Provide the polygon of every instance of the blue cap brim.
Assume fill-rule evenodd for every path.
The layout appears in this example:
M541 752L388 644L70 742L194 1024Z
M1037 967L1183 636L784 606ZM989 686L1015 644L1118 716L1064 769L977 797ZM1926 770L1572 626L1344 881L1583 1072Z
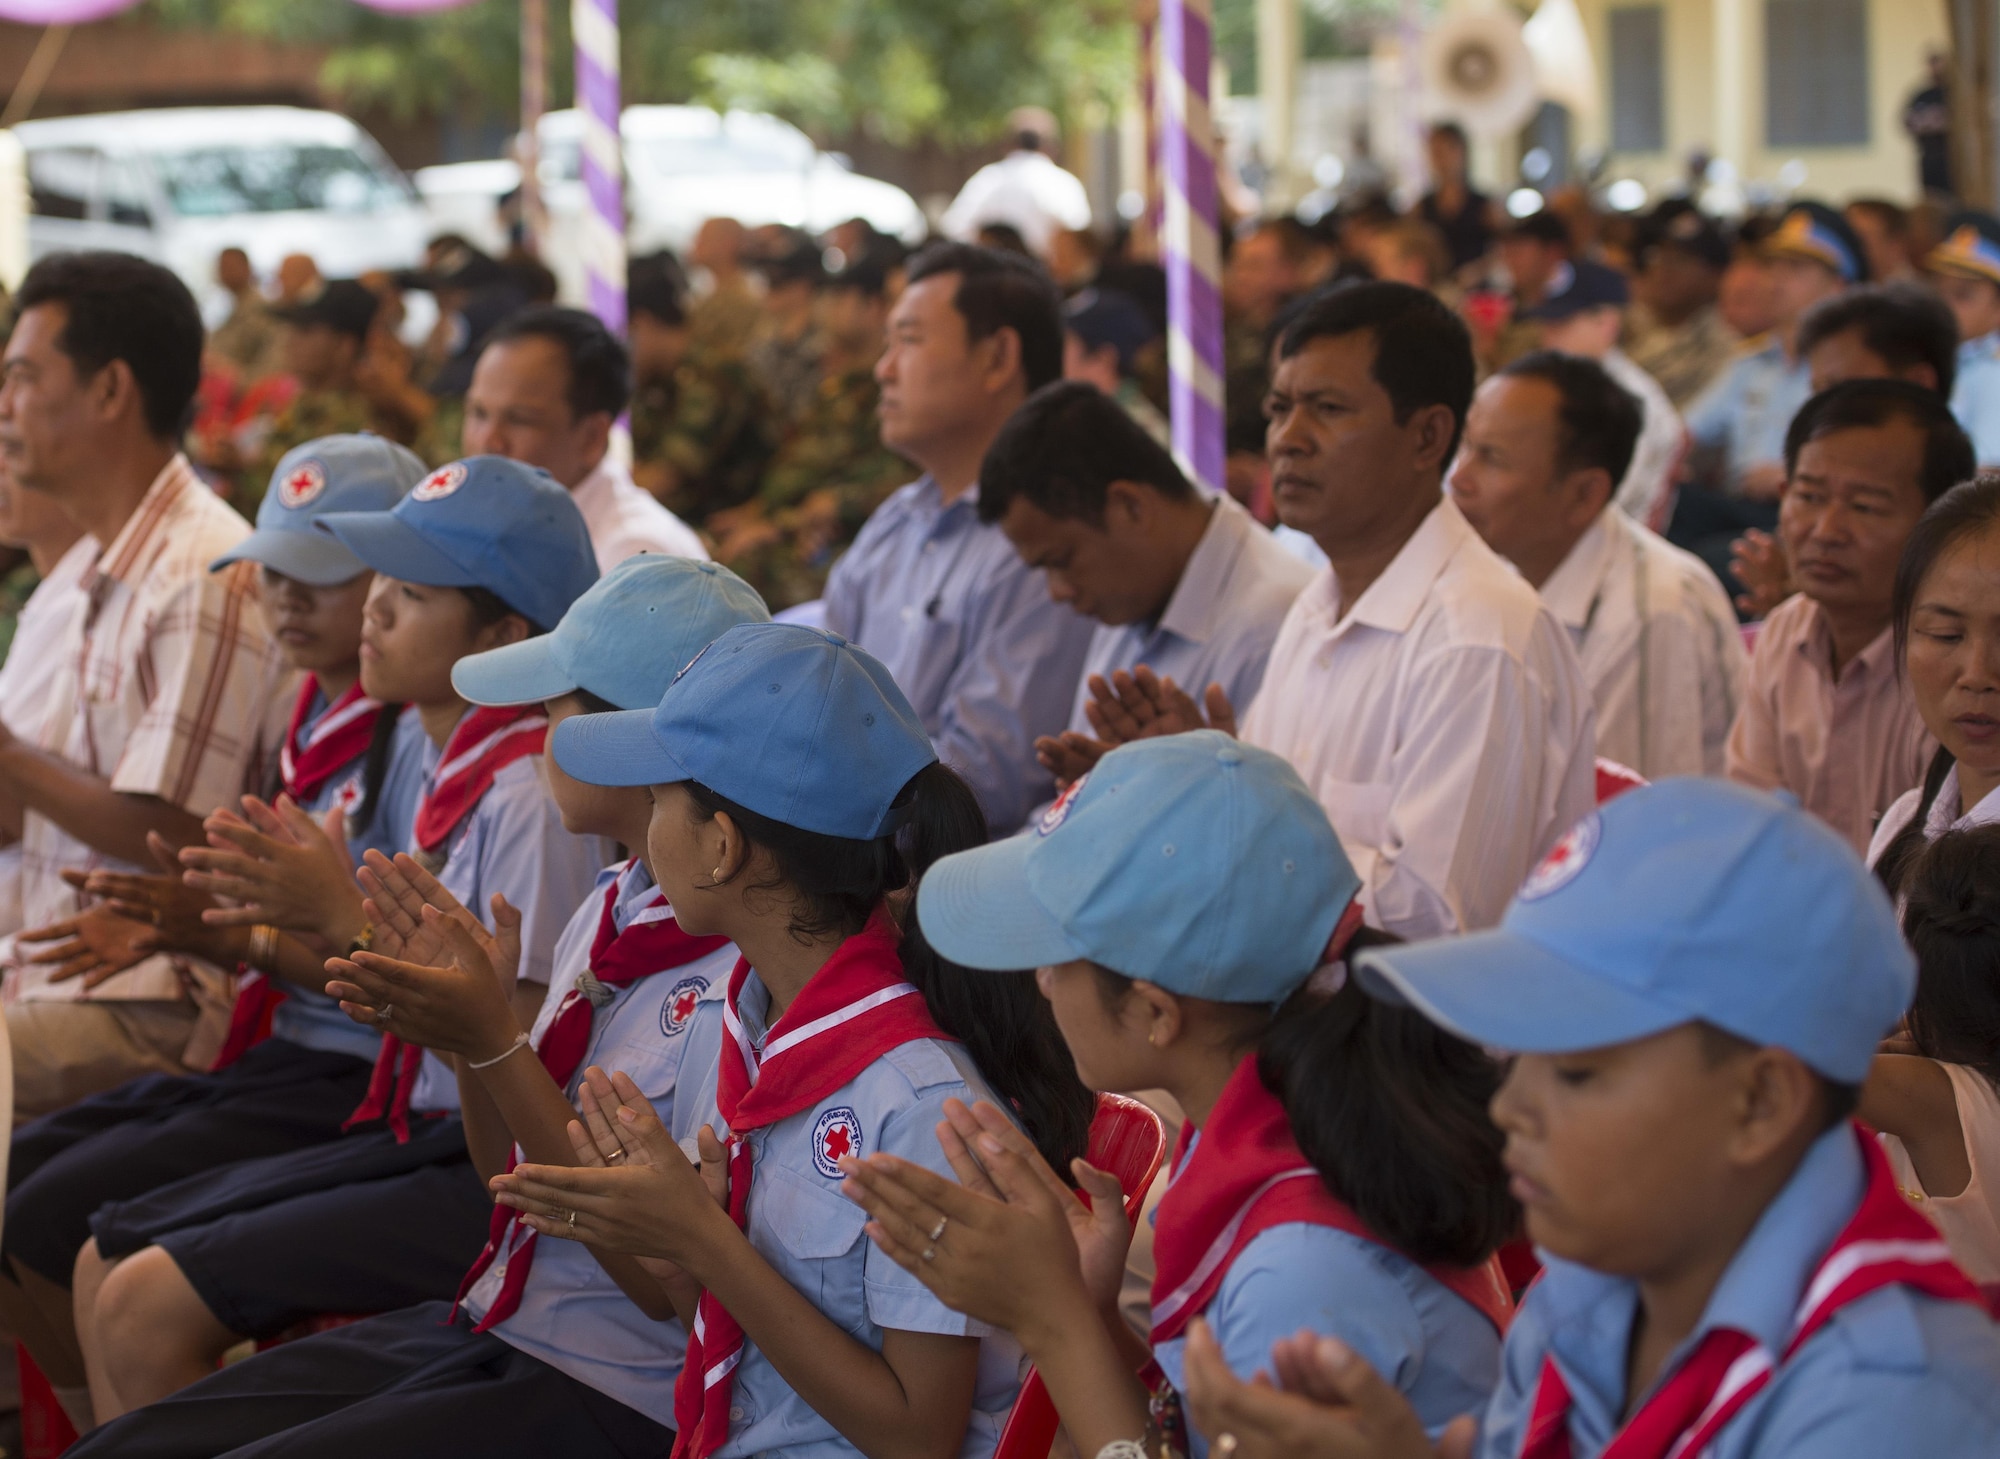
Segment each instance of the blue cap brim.
M537 703L572 693L580 686L555 660L550 634L539 636L460 659L454 665L450 676L454 690L463 698L477 705L506 706Z
M466 587L479 585L481 579L430 544L421 534L391 512L362 512L358 513L331 513L316 519L316 527L334 537L368 567L387 576L420 585L444 587Z
M1031 894L1026 869L1036 834L1031 830L999 842L941 859L926 872L918 888L917 915L926 940L941 956L964 967L995 971L1024 970L1076 960L1085 956L1079 946Z
M1370 949L1355 957L1355 972L1364 989L1375 996L1413 1006L1428 1019L1467 1041L1515 1053L1561 1054L1611 1046L1646 1037L1694 1020L1695 1014L1640 995L1558 957L1535 942L1502 928L1459 937Z
M329 587L348 582L368 570L368 566L337 539L324 534L293 531L260 530L255 532L213 562L208 569L213 573L239 561L252 561L268 567L290 579L316 587Z
M557 726L551 747L558 766L573 779L590 784L619 787L675 783L692 778L666 748L652 729L654 710L633 710L570 717Z

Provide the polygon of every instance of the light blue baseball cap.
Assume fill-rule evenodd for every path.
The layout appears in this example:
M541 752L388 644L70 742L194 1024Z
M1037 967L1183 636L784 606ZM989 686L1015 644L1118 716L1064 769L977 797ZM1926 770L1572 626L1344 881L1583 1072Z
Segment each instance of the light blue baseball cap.
M582 689L624 710L652 709L680 670L720 635L738 624L770 622L768 609L756 591L730 570L712 562L643 553L625 560L578 598L551 633L457 660L452 671L452 685L465 700L482 705L513 705L544 701Z
M316 523L370 568L396 579L438 587L484 587L539 628L551 630L599 574L584 520L567 491L546 472L503 457L487 455L456 461L428 474L390 510L325 514Z
M897 802L910 780L937 758L916 713L881 662L838 635L794 624L756 623L731 628L702 650L668 687L655 710L573 717L556 727L552 749L563 772L585 783L620 786L695 781L747 810L782 824L825 835L869 841L895 832L905 817Z
M1630 791L1578 823L1527 878L1496 929L1456 938L1368 950L1357 957L1358 978L1371 993L1412 1004L1435 1022L1469 1040L1515 1052L1562 1053L1612 1046L1700 1020L1760 1046L1784 1047L1827 1078L1852 1085L1865 1079L1878 1043L1907 1008L1915 989L1915 966L1886 893L1841 837L1788 801L1717 780L1681 778Z
M327 514L388 511L427 474L425 463L409 450L372 433L324 436L294 448L280 459L259 509L254 532L210 565L212 572L242 560L255 561L297 581L320 588L348 582L369 567L336 539L314 529L316 521Z
M918 922L939 954L963 966L997 970L1022 969L1083 959L1186 996L1233 1003L1278 1004L1311 976L1360 883L1322 809L1286 760L1212 730L1127 743L1104 757L1030 828L1010 839L941 859L924 875L917 898Z

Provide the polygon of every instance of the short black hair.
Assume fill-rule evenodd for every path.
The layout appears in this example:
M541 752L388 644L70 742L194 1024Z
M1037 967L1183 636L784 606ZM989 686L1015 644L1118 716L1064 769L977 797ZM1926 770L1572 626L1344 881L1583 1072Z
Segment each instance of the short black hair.
M1560 394L1558 464L1563 471L1603 468L1609 476L1614 492L1628 471L1644 423L1641 402L1619 385L1596 360L1552 350L1537 350L1509 364L1499 372L1502 376L1543 380Z
M1899 418L1925 431L1926 441L1919 483L1926 504L1933 503L1958 484L1974 477L1977 465L1973 445L1940 394L1909 382L1884 378L1846 381L1812 396L1793 418L1786 435L1784 460L1788 479L1795 473L1802 446L1840 430L1879 427Z
M204 330L199 309L190 291L176 274L156 263L123 252L62 252L45 257L29 270L15 299L16 316L38 306L59 305L65 310L65 322L56 343L81 375L94 375L117 359L126 362L142 399L147 428L158 440L176 439L187 429L200 380Z
M1447 461L1455 454L1475 387L1476 369L1470 335L1464 322L1433 293L1401 282L1349 281L1312 296L1284 329L1279 342L1279 358L1288 360L1313 340L1369 331L1376 346L1371 376L1386 391L1399 424L1420 408L1441 404L1450 410L1455 421Z
M678 262L670 253L662 252L632 259L627 269L627 297L628 315L645 314L667 327L678 327L686 323L685 279Z
M1919 964L1916 994L1907 1016L1907 1027L1919 1052L1933 1060L1970 1066L1991 1084L2000 1085L2000 981L1993 976L2000 959L2000 824L1988 824L1947 831L1919 853L1902 886L1905 898L1901 924Z
M1453 141L1463 151L1469 151L1468 135L1462 125L1455 121L1447 120L1434 123L1426 130L1429 137L1442 137Z
M1821 301L1806 314L1799 327L1796 353L1803 359L1822 343L1853 330L1860 334L1863 346L1898 371L1926 363L1935 373L1938 395L1949 400L1955 377L1958 340L1955 318L1940 296L1920 287L1895 283L1857 288Z
M558 345L564 352L569 366L567 401L576 418L604 412L616 418L626 408L632 392L632 369L628 348L593 314L576 308L542 305L515 314L493 330L482 347L482 352L497 345L528 338L546 339Z
M1061 377L1063 352L1062 295L1051 277L1032 260L1006 251L966 243L941 241L924 248L910 260L906 273L907 285L947 273L959 276L953 302L965 322L969 342L986 339L1002 328L1012 329L1019 339L1025 383L1030 394Z
M1192 499L1195 491L1167 451L1121 405L1090 383L1059 380L1035 392L1004 424L983 460L979 476L978 515L986 523L1000 522L1018 496L1052 516L1102 525L1111 481L1140 481L1176 502Z

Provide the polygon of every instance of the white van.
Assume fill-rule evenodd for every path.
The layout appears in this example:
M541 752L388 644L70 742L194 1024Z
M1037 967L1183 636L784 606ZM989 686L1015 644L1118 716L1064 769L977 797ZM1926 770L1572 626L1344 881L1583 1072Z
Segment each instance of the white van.
M218 107L149 110L29 121L13 129L25 151L30 197L29 246L31 258L69 249L113 249L152 258L176 271L199 296L212 290L214 259L225 246L243 247L260 276L268 277L283 257L294 252L312 255L324 277L350 277L367 269L413 267L420 261L427 228L425 213L409 181L367 133L348 119L328 112L286 107Z

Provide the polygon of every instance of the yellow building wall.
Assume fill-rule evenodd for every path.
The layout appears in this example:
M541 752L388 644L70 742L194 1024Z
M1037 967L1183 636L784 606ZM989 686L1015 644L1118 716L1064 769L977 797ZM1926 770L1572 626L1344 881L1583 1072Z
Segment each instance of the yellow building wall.
M1908 95L1923 82L1926 53L1950 49L1944 0L1869 0L1870 143L1865 147L1771 149L1765 142L1764 0L1664 0L1662 73L1667 147L1661 152L1612 154L1608 177L1636 177L1655 191L1683 177L1688 154L1699 147L1734 161L1744 181L1775 184L1781 167L1795 158L1807 168L1799 193L1838 202L1863 193L1914 203L1918 196L1915 150L1900 123ZM1598 61L1600 83L1608 87L1610 79L1608 12L1639 0L1576 0ZM1600 117L1578 132L1581 147L1605 147L1609 137L1609 101ZM1723 55L1722 45L1733 36L1733 54Z

